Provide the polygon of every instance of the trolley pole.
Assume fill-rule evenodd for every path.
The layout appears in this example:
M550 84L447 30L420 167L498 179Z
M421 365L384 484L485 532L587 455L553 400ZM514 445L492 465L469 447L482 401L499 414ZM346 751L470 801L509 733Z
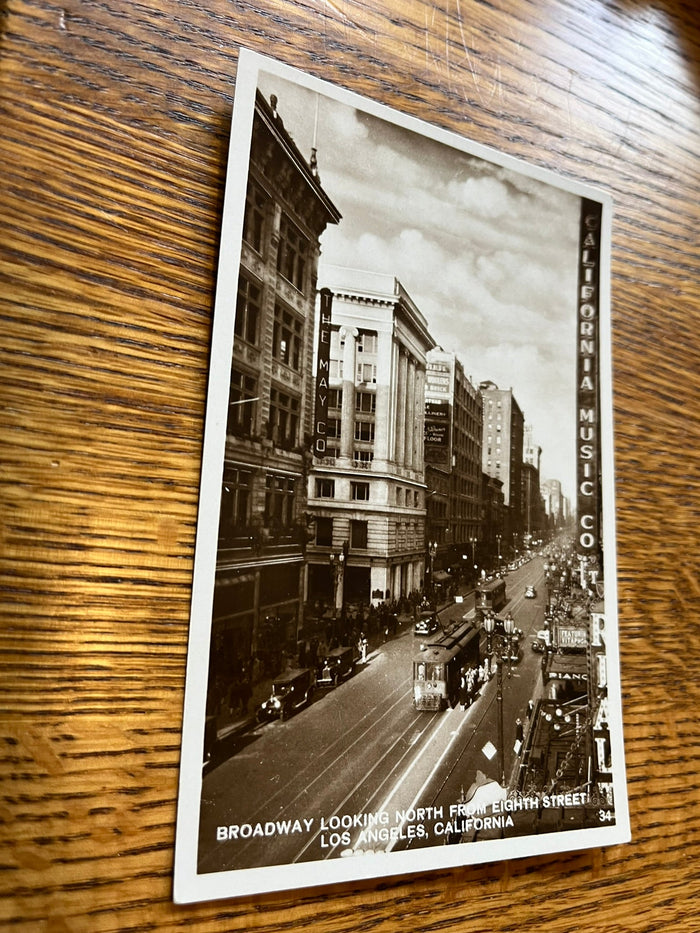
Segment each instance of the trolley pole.
M496 657L497 675L497 694L498 726L498 739L499 759L500 781L501 787L505 787L505 759L504 736L504 720L503 697L503 662L500 654Z
M505 788L506 784L505 769L504 724L503 683L503 664L508 661L509 667L509 678L512 653L512 642L515 626L512 618L509 613L504 619L500 620L499 631L496 631L496 619L492 613L488 611L483 622L483 628L487 637L487 651L490 658L495 651L497 682L497 700L499 771L500 785Z

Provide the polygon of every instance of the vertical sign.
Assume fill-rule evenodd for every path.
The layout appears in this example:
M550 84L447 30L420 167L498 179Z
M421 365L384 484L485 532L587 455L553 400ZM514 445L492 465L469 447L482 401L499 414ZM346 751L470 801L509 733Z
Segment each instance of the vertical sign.
M314 433L313 452L315 456L322 457L326 456L326 430L328 410L329 365L330 357L331 315L333 295L329 288L322 288L320 292L320 316L317 357L314 415Z
M600 203L583 199L581 205L577 314L577 401L578 423L577 450L577 484L578 550L587 565L597 566L601 545L600 467L601 463L600 432L599 354L600 246L602 207Z

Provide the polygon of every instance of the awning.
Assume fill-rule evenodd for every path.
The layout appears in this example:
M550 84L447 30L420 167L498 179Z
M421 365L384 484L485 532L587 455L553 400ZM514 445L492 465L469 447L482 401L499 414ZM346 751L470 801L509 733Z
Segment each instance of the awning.
M451 574L445 571L440 571L433 572L432 578L433 582L442 583L451 580Z
M579 681L585 681L587 678L587 659L585 654L555 654L550 657L545 668L545 676L552 679Z

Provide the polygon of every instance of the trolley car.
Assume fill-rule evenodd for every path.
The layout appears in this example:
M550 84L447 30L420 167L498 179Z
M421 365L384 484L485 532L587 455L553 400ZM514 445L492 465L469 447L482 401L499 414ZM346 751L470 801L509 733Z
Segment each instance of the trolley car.
M506 603L506 585L503 579L498 578L491 581L478 584L475 590L475 607L477 614L483 615L484 611L498 612Z
M416 710L433 711L443 710L457 705L460 693L460 681L463 670L471 668L478 669L480 664L480 632L469 623L462 623L451 632L441 634L432 641L423 646L413 659L413 704Z

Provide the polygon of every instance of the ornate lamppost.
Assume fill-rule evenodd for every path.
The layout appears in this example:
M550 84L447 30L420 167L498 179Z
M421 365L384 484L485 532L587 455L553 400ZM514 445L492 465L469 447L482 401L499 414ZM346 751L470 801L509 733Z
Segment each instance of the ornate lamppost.
M500 573L501 565L501 544L502 534L496 534L497 550L497 569Z
M475 549L477 542L477 538L473 536L468 539L471 545L472 557L472 562L474 574L474 579L476 579L478 575L477 571L477 567L475 559Z
M334 621L337 621L339 610L341 622L344 628L345 616L345 591L344 580L345 568L349 547L349 543L345 541L341 551L329 554L329 562L332 570L334 607L333 612Z
M434 596L434 584L433 580L434 570L434 562L438 547L437 541L431 541L428 546L429 560L429 593Z
M489 611L485 616L482 625L487 637L487 652L489 659L489 667L491 657L495 654L497 677L498 740L499 768L499 780L502 787L506 787L505 778L504 720L503 707L503 665L507 663L508 667L508 678L512 677L511 663L515 625L513 618L509 615L500 621L497 629L495 616Z

